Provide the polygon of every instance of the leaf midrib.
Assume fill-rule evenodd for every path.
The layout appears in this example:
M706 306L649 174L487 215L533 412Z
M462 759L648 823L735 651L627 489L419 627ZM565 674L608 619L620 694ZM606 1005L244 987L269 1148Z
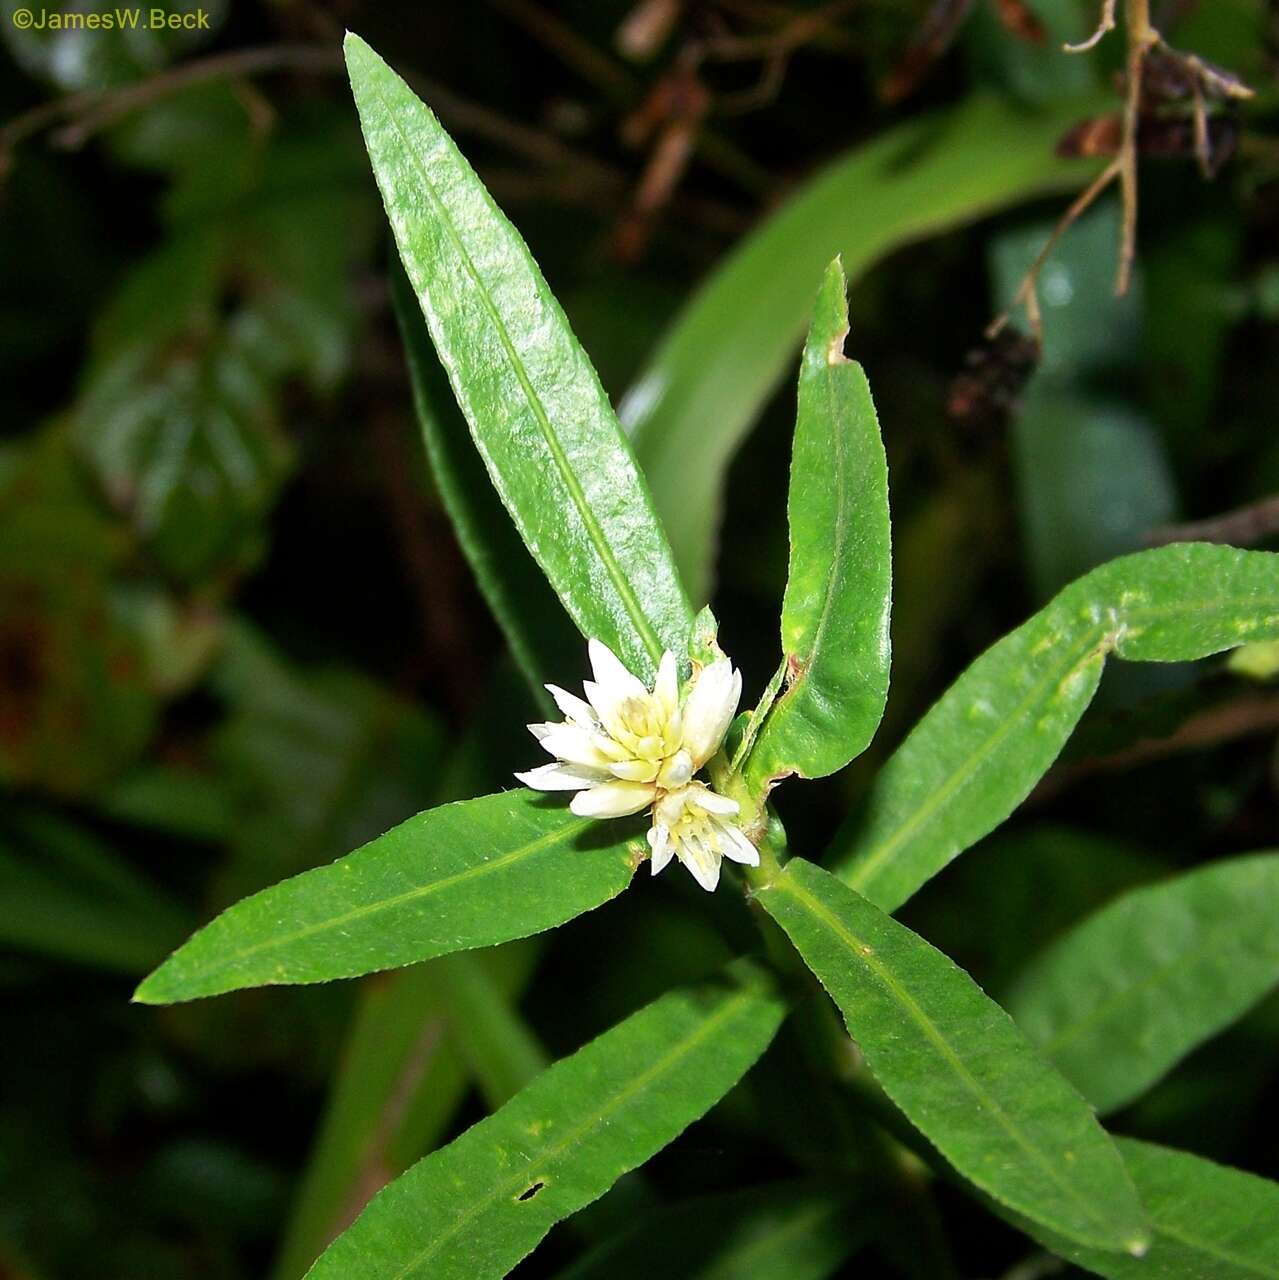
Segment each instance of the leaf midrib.
M805 649L804 666L801 676L782 696L776 711L777 720L782 720L788 710L792 710L810 684L813 662L821 656L824 636L833 607L836 589L834 584L844 576L843 551L847 538L848 516L846 509L848 458L848 440L845 433L837 429L835 433L836 447L832 450L835 460L836 517L826 575L822 607ZM835 392L834 368L827 366L821 373L822 392L833 420L837 413L837 398ZM783 600L783 621L786 614L786 604Z
M1085 1216L1105 1229L1107 1221L1071 1182L1063 1178L1051 1160L1025 1136L995 1098L987 1092L971 1073L933 1021L887 969L875 957L872 949L858 937L828 908L786 873L769 888L788 893L834 933L886 987L942 1056L979 1104L990 1112L1013 1141L1041 1168L1066 1196L1082 1208Z
M428 174L424 160L410 141L375 76L370 78L372 89L380 101L385 119L390 121L419 174L437 217L473 282L533 413L537 425L562 481L567 489L590 540L631 621L655 665L659 661L665 649L643 611L628 579L617 562L603 530L598 523L547 413L530 380L508 331L447 210ZM434 124L434 116L423 106Z
M1264 1280L1279 1280L1279 1269L1259 1269L1259 1264L1253 1259L1243 1257L1221 1247L1213 1242L1185 1234L1165 1224L1156 1221L1154 1225L1156 1234L1166 1236L1185 1246L1211 1257L1222 1260Z
M1018 725L1021 717L1029 707L1040 700L1048 687L1068 681L1076 671L1094 658L1095 648L1106 632L1106 628L1095 626L1067 651L1068 660L1064 667L1055 667L1036 683L979 747L966 755L963 762L889 838L857 861L846 881L853 889L863 890L883 862L932 819L938 810L975 775L991 754Z
M277 936L238 950L214 964L190 972L184 977L183 986L202 981L267 950L290 945L303 939L403 905L466 881L506 867L512 863L540 852L546 847L567 839L592 823L595 819L582 819L545 834L494 859L473 865L452 874L376 902L354 908L341 915L333 916L283 936Z
M1186 966L1195 964L1209 954L1219 949L1223 940L1233 940L1237 935L1237 926L1231 922L1216 926L1203 936L1199 942L1169 960L1146 971L1141 978L1112 991L1106 998L1066 1024L1039 1045L1040 1051L1051 1057L1059 1052L1085 1030L1110 1016L1116 1008L1137 994L1162 984L1169 975ZM1272 948L1273 955L1279 960L1279 946Z
M454 1238L476 1218L503 1197L509 1195L533 1179L586 1135L598 1128L614 1113L690 1053L734 1014L740 1005L759 996L754 990L743 990L733 995L713 1014L616 1093L592 1115L564 1134L558 1143L545 1149L512 1177L494 1186L488 1194L476 1202L390 1279L404 1280L448 1241Z
M845 881L855 888L864 888L879 865L934 816L939 807L966 783L985 759L1013 729L1020 717L1054 680L1051 673L1035 685L980 748L966 757L964 762L890 837L858 859ZM1125 611L1108 606L1113 615L1109 627L1096 624L1082 635L1084 653L1059 680L1064 681L1072 675L1074 666L1081 665L1090 658L1092 645L1113 630L1116 638L1102 649L1102 657L1114 649L1123 657L1124 631L1151 620L1181 614L1193 616L1241 603L1270 606L1279 604L1279 598L1245 598L1230 596L1195 603L1145 607ZM1078 643L1069 653L1076 654L1082 645Z

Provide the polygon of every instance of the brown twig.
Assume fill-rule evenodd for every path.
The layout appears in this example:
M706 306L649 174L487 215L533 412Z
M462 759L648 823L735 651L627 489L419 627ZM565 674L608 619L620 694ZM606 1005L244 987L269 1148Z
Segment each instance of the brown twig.
M0 127L0 156L8 155L17 144L66 119L77 122L60 131L60 145L71 148L82 145L92 134L139 109L196 84L286 70L332 73L342 67L341 51L326 46L304 45L278 45L233 51L188 62L122 88L78 92L41 105Z
M1121 245L1115 287L1116 296L1121 296L1128 291L1136 250L1138 203L1138 144L1143 68L1148 51L1160 42L1159 34L1150 23L1149 0L1125 0L1125 18L1127 41L1127 93L1123 121L1123 134L1118 158L1122 206Z
M0 177L14 146L64 121L72 122L53 133L53 144L70 150L84 145L92 136L129 115L196 84L292 69L329 74L341 73L344 62L337 47L315 45L283 45L241 50L189 62L120 89L74 93L35 108L0 128ZM482 139L544 167L573 175L576 180L612 189L623 189L626 180L618 170L574 149L552 134L524 125L461 96L442 84L412 74L406 78L452 130ZM246 97L246 108L257 122L263 119L260 98Z
M1036 340L1042 342L1042 322L1037 293L1038 279L1044 265L1054 249L1069 228L1120 174L1120 162L1117 158L1110 162L1086 189L1080 193L1064 213L1023 277L1011 303L987 328L985 337L992 339L1000 333L1009 321L1012 311L1020 305L1025 309L1028 323Z
M643 89L639 81L607 55L585 40L565 22L530 0L488 0L492 5L542 43L615 106L628 108L641 96ZM702 128L695 139L697 152L708 166L753 196L767 196L775 187L773 175L718 133Z
M1279 695L1248 694L1191 716L1167 737L1144 739L1114 753L1056 766L1042 779L1026 803L1036 805L1053 799L1080 780L1101 773L1121 772L1142 764L1248 737L1279 731Z
M1144 538L1147 545L1155 546L1173 543L1198 541L1238 546L1249 546L1279 533L1279 494L1252 504L1200 521L1164 526L1150 530Z
M1119 139L1115 157L1069 207L1017 287L1013 302L987 328L988 337L1000 333L1014 308L1023 306L1034 336L1041 337L1041 324L1036 287L1043 264L1064 233L1112 182L1119 181L1122 201L1121 234L1115 285L1115 295L1124 295L1130 286L1136 251L1138 218L1138 164L1144 124L1148 123L1144 107L1151 107L1145 98L1147 59L1153 50L1162 49L1183 78L1192 104L1194 153L1206 178L1215 172L1205 98L1210 95L1219 99L1240 99L1252 96L1252 91L1235 77L1209 65L1196 56L1177 53L1166 45L1150 18L1150 0L1125 0L1124 14L1127 45L1124 107L1119 122ZM1091 49L1116 26L1117 0L1103 0L1100 19L1092 35L1081 43L1064 45L1065 52L1078 53Z

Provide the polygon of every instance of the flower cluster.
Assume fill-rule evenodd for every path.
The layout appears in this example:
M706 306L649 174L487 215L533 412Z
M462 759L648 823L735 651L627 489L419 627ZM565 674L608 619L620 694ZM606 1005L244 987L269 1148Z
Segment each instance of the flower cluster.
M648 835L653 875L661 871L674 855L708 892L717 886L722 858L758 866L758 852L734 821L739 805L693 777L719 748L736 712L741 692L741 677L725 656L700 668L681 695L675 656L669 650L662 658L652 692L626 668L605 644L592 638L588 651L595 679L584 683L585 700L552 685L546 686L566 720L528 726L555 762L515 775L532 789L575 791L570 808L579 815L602 818L627 816L650 808L652 820Z

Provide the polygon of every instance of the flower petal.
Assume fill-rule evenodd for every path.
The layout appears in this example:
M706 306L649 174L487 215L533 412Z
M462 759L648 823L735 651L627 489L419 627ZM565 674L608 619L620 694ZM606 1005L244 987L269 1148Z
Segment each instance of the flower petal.
M669 828L660 823L650 828L646 837L651 850L651 874L655 876L661 872L670 861L675 851Z
M656 780L658 773L658 765L657 761L641 760L626 760L611 763L608 767L611 774L618 779L635 782L646 783L652 783Z
M540 739L541 748L559 759L569 763L599 769L606 769L611 759L600 748L600 737L592 731L567 723L551 726L551 731Z
M720 854L706 843L695 837L679 842L676 852L681 862L689 871L700 886L708 892L713 892L717 886L720 875Z
M627 816L638 812L651 804L655 793L653 785L618 780L601 782L585 791L579 791L569 806L574 814L585 817L610 818Z
M530 788L545 791L579 790L597 785L602 779L602 775L594 771L552 763L538 767L526 772L517 772L514 776Z
M590 705L606 733L610 735L617 735L623 732L625 728L617 711L626 698L613 698L604 687L591 681L584 681L583 687Z
M590 728L595 724L596 718L594 711L588 702L565 690L552 684L546 684L545 688L552 696L557 706L567 719L584 728Z
M691 757L686 750L681 749L663 764L657 776L658 784L665 789L672 790L684 787L692 777L693 769Z
M721 658L704 668L694 680L686 700L683 713L683 744L692 757L695 768L700 768L718 749L736 712L741 690L741 674L733 670L729 658Z
M691 788L690 801L707 812L719 816L732 816L738 814L740 806L737 801L719 794L715 792L706 786L698 784Z
M648 691L640 680L629 671L605 644L593 638L588 641L588 653L597 686L615 702L627 697L646 697Z
M728 824L720 824L721 833L720 846L723 855L740 864L758 866L760 861L758 850L738 827Z

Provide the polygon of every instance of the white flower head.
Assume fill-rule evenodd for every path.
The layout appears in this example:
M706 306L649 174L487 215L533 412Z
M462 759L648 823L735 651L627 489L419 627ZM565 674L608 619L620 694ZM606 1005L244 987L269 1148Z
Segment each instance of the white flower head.
M719 795L703 784L695 782L678 790L665 793L654 806L653 823L647 837L652 853L652 874L657 875L675 855L703 888L712 892L717 886L723 857L746 865L759 866L759 852L732 819L738 812L738 802Z
M528 726L554 762L515 776L533 789L575 791L570 807L576 815L600 818L623 817L654 806L654 825L649 838L656 873L675 852L704 887L713 889L718 879L720 855L715 854L713 875L705 871L711 861L699 852L706 839L699 814L716 814L718 825L736 831L742 843L753 852L750 842L722 818L736 812L736 805L699 783L690 786L693 776L718 750L736 712L741 692L741 676L724 656L698 670L681 697L676 658L669 650L662 656L653 690L648 690L601 641L591 639L588 648L595 681L584 682L585 700L554 686L546 686L566 720ZM661 804L683 795L678 813L667 804L668 821L659 821ZM667 831L662 848L670 848L660 859L654 838L659 829ZM691 853L687 858L675 833L687 833Z

